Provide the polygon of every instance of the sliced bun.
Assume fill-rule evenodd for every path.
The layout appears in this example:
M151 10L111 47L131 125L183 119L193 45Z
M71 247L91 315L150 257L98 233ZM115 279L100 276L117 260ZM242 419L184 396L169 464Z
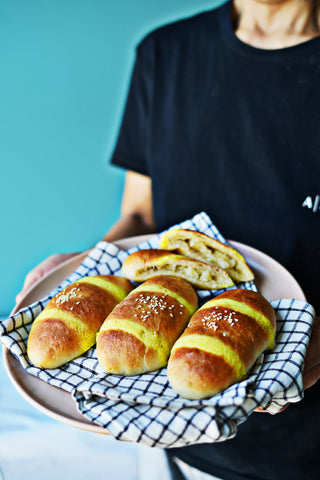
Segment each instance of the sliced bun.
M233 281L227 273L227 272L219 267L215 266L177 254L171 253L165 250L155 249L146 249L137 251L128 256L125 260L122 266L122 271L125 276L133 281L140 282L144 281L158 275L165 275L176 276L182 278L198 289L205 289L212 290L229 287L234 285Z
M226 271L235 282L241 282L253 280L254 275L243 257L238 251L227 245L214 239L203 233L196 231L181 229L168 230L160 239L160 249L173 250L178 253L197 260L218 266Z

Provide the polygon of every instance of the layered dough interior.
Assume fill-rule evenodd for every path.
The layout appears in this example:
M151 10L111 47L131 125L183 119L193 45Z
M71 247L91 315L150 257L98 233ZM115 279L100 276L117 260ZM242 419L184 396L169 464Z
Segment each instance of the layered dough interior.
M219 251L215 248L205 244L194 238L187 238L184 240L177 239L174 244L175 248L179 249L183 249L185 255L191 258L199 258L199 254L202 260L210 263L215 261L216 265L224 269L229 269L233 268L237 269L235 259L224 253Z
M201 232L181 229L168 230L162 237L160 243L160 247L186 256L209 264L217 266L227 271L231 278L237 282L248 281L254 278L253 272L251 271L242 255L236 250L230 246L223 243Z
M216 282L221 282L221 274L220 270L213 270L212 268L208 267L197 268L189 264L173 263L167 263L165 264L148 266L137 270L137 274L142 278L147 279L154 275L159 273L164 274L179 276L183 278L187 278L191 282L195 284L203 283L207 283ZM230 281L227 276L222 276L227 284L232 285Z
M128 278L135 281L144 281L159 275L167 275L182 278L194 286L200 289L216 289L229 287L235 284L227 272L222 268L178 254L172 253L165 250L149 249L151 250L141 250L133 253L125 260L122 266L123 274Z

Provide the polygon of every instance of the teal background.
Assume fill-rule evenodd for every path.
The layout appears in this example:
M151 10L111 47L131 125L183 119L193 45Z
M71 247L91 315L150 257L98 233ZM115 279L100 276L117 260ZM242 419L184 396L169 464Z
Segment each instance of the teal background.
M131 72L135 46L148 31L164 23L211 8L224 2L212 0L102 0L0 0L0 150L1 172L1 232L0 239L1 265L0 316L8 315L15 303L15 296L22 287L25 275L34 266L52 253L81 251L94 245L119 217L124 172L108 164L119 126Z

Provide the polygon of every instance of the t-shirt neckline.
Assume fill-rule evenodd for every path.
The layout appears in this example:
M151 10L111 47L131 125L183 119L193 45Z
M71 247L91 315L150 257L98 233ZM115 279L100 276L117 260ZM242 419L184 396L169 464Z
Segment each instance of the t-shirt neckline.
M224 4L220 10L220 27L223 39L232 50L239 55L242 55L252 59L268 61L278 61L282 59L295 59L298 57L305 56L306 54L316 50L320 50L320 36L299 44L289 47L277 49L263 49L255 47L245 43L237 37L232 28L231 21L231 17L232 1L229 0Z

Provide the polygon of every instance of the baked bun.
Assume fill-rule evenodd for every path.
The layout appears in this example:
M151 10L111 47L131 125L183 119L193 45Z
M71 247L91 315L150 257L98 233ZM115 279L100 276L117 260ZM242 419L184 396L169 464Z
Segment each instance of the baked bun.
M203 233L196 231L181 229L172 229L163 234L160 240L160 249L173 250L178 253L212 265L215 265L227 271L230 277L236 282L241 282L253 280L254 275L243 257L238 251L227 245L214 239Z
M172 349L168 364L168 376L169 382L173 389L183 397L190 399L200 399L212 396L222 391L231 385L243 379L263 350L274 348L275 328L276 321L274 310L268 301L258 293L250 290L242 289L236 289L224 293L207 302L194 314L185 330Z
M97 354L100 365L109 373L128 376L140 374L158 369L165 366L172 346L185 327L191 316L197 308L197 296L192 286L180 278L168 276L158 276L145 282L135 289L119 304L115 308L102 325L97 337Z
M27 353L32 364L40 368L56 368L81 355L95 344L96 335L105 319L116 305L126 297L133 287L130 281L120 276L106 275L84 277L68 286L53 297L45 308L34 321L28 338Z
M167 275L176 276L182 278L198 289L212 290L229 287L234 285L234 283L226 271L218 267L196 260L185 257L185 256L158 249L148 249L137 251L128 256L125 260L122 266L122 273L128 278L137 282L142 282L155 276L160 275Z

